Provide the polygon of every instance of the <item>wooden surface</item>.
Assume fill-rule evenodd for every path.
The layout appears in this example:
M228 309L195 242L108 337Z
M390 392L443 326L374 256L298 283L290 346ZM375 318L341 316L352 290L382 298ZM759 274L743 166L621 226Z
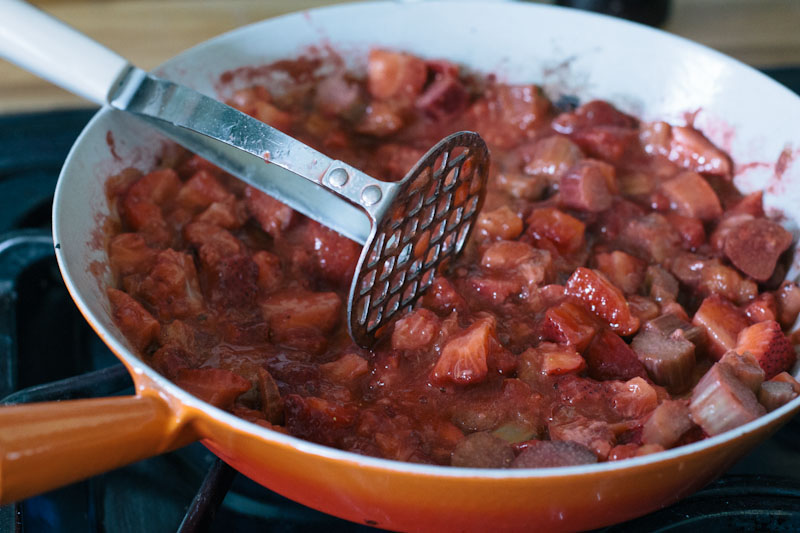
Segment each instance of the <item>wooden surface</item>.
M118 52L143 68L149 69L187 48L218 34L248 23L289 12L335 3L328 0L33 0L37 5ZM800 0L672 0L672 14L664 29L705 44L757 67L780 66L800 66ZM10 64L0 61L0 113L4 113L84 106L85 102Z

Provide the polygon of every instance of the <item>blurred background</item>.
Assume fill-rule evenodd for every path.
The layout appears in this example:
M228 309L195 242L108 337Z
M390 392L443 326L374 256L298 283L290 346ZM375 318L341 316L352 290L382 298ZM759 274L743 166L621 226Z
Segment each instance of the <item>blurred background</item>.
M290 12L339 2L328 0L33 0L35 4L123 55L142 68L150 69L183 50L218 34L248 23ZM800 66L800 0L558 0L543 3L578 5L655 21L663 29L709 46L759 68L779 69ZM88 106L85 102L5 62L0 60L0 114Z

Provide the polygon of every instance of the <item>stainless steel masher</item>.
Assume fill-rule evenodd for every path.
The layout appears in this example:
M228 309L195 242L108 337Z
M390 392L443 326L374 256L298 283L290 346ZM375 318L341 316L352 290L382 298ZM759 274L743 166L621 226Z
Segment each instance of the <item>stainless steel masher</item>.
M237 110L189 88L150 75L108 49L21 0L2 0L3 16L0 22L0 55L70 91L99 104L132 113L172 139L244 181L364 246L350 288L347 310L349 331L356 344L370 348L398 310L409 308L431 284L438 265L462 251L483 201L489 160L488 149L479 135L470 131L451 134L431 148L399 182L382 182L343 162L332 159L281 132Z

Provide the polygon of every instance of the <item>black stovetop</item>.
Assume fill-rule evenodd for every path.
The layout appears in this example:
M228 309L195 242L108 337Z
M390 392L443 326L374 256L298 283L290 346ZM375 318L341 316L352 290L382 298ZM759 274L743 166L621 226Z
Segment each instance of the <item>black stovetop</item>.
M50 211L57 175L70 146L94 110L75 110L0 117L0 399L13 403L133 393L131 381L124 369L88 326L68 296L56 266L50 234ZM313 530L336 531L374 531L366 526L347 522L296 504L240 476L198 444L157 457L0 509L0 533L52 531L103 531L111 533L150 531L226 531L263 530L289 533ZM800 422L797 418L708 487L673 506L632 521L602 530L607 532L670 531L800 531ZM800 68L768 71L774 77L800 93Z

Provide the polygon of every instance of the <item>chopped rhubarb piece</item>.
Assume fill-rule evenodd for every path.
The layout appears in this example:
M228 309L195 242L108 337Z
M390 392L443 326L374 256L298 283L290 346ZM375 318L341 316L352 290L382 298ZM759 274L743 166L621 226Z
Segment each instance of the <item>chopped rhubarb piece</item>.
M548 181L543 175L527 175L515 169L507 169L500 169L496 175L495 182L499 191L507 193L511 198L532 201L540 199L545 192L548 186Z
M619 444L613 447L609 454L607 461L617 461L631 458L637 456L637 452L641 445L634 443L628 443L626 444Z
M649 214L626 221L621 231L621 239L624 244L636 251L639 256L659 263L673 257L680 251L681 239L676 230L672 227L664 216L658 213L649 213Z
M586 367L586 363L582 356L572 348L550 343L543 343L538 348L543 355L541 362L541 372L549 376L556 376L571 373L577 373L581 371Z
M677 279L668 271L657 265L649 265L645 275L645 285L647 292L656 302L663 303L676 300L679 290L679 284Z
M647 329L640 332L633 340L631 346L647 369L648 373L655 383L666 387L671 391L677 393L687 390L691 385L695 362L695 345L686 339L681 329L677 329L667 337L652 329Z
M693 421L697 424L709 435L714 436L752 421L766 412L763 406L759 404L754 393L737 379L733 371L728 365L716 363L709 370L700 380L694 388L689 407Z
M270 292L280 287L283 280L283 273L281 267L281 262L278 256L264 250L260 250L253 254L253 260L257 266L258 270L257 284L262 290Z
M612 196L616 188L616 179L614 173L614 167L605 163L594 160L584 160L575 164L561 177L559 189L559 202L561 206L578 210L592 212L599 212L610 208L612 204Z
M433 340L440 330L441 322L437 316L432 312L424 308L420 308L413 311L406 315L395 323L391 339L392 348L396 350L410 350L423 348L428 346Z
M738 353L732 349L724 355L718 362L729 365L738 379L755 393L757 393L761 385L765 379L765 373L754 356L750 352Z
M645 377L647 374L644 366L630 346L616 334L607 330L603 330L596 335L589 347L585 357L587 362L589 375L594 379L603 380L627 380L637 377Z
M533 445L527 447L512 461L510 468L542 468L557 467L597 463L597 457L589 448L576 442L568 441L538 441Z
M530 151L524 154L525 161L524 172L530 175L545 176L552 184L558 183L561 178L572 166L583 158L580 148L566 137L559 135L555 135L536 141Z
M349 386L353 386L358 378L365 375L369 372L369 364L364 358L354 353L348 353L334 361L320 365L321 374L334 382L342 385Z
M530 245L526 243L518 241L507 241L503 240L492 244L485 250L481 258L481 266L485 269L491 271L513 273L522 264L534 260L540 260L550 255L547 251L535 249Z
M546 311L542 328L542 335L544 339L572 346L579 352L583 352L589 345L599 328L596 319L586 311L584 307L579 304L566 300Z
M716 147L699 131L690 127L672 126L668 158L673 162L692 171L727 177L731 175L732 164L728 156Z
M628 304L632 314L639 319L641 323L642 323L655 318L661 313L660 305L649 298L635 294L628 295Z
M644 326L644 330L652 330L657 332L664 337L669 337L675 331L679 329L683 331L683 336L688 340L697 346L703 346L705 342L705 330L697 326L694 326L681 318L672 314L668 313L662 315L647 322Z
M737 353L749 352L753 355L765 373L766 379L770 379L781 372L791 369L796 360L796 355L793 347L782 331L779 324L774 321L763 321L743 329L739 333L735 349Z
M451 460L451 466L477 468L507 468L515 458L511 445L506 441L487 432L478 432L468 435L458 443L452 453Z
M689 171L680 174L674 178L664 183L661 188L670 201L671 208L679 214L688 217L694 217L705 221L717 218L722 215L722 208L715 192L704 178L697 173Z
M600 318L614 331L622 335L631 335L639 329L639 320L631 313L627 303L621 291L615 286L600 272L582 267L578 267L566 283L566 294L574 297L581 301L586 308Z
M777 320L778 311L777 310L777 302L775 296L771 293L764 292L758 295L745 309L745 313L752 322L759 322L769 320Z
M111 315L115 323L123 334L137 350L142 351L158 338L161 328L159 322L137 301L125 292L112 288L108 288L107 293L112 309Z
M622 251L614 251L610 253L598 253L595 257L595 261L598 269L615 285L628 295L637 292L639 287L644 279L646 263L643 261Z
M564 423L551 423L548 427L551 440L556 441L572 441L582 445L594 452L598 459L603 460L607 458L610 451L616 443L616 438L607 422L580 417L572 421Z
M481 212L478 217L475 230L478 236L484 239L491 240L509 240L517 238L522 232L523 228L523 223L521 218L506 205L504 205L494 210Z
M724 249L725 254L737 268L747 275L758 281L767 281L772 275L781 254L788 249L792 242L792 235L780 225L767 219L760 218L743 222L735 227L727 236L725 240Z
M758 392L758 401L770 412L784 405L798 396L799 394L793 389L792 384L778 381L765 381L761 386Z
M528 231L534 239L546 238L553 242L560 253L571 253L577 251L584 243L585 224L579 220L555 208L541 208L534 210L528 218Z
M251 389L252 385L249 380L229 370L214 368L206 368L190 369L181 369L175 378L175 384L204 401L216 407L223 409L231 408L236 398Z
M491 340L494 335L494 324L492 320L480 320L461 333L449 339L443 348L440 356L431 373L431 380L438 384L452 383L462 385L483 381L488 373L487 359Z
M202 295L199 284L193 258L188 254L169 249L160 252L156 258L155 264L148 275L137 284L125 287L127 291L132 293L145 302L153 309L158 318L164 321L168 321L175 318L185 318L193 316L200 312L204 307Z
M421 59L409 54L378 49L372 49L369 54L367 66L367 89L372 96L379 99L397 99L410 101L418 96L426 81L428 73L426 63Z
M690 417L689 409L684 401L666 400L659 405L652 413L643 426L642 437L642 442L646 444L657 444L667 448L671 447L694 425Z
M271 295L261 305L262 314L272 330L285 330L299 328L307 328L314 329L326 334L332 332L339 320L342 302L339 296L332 292L314 292L299 290L285 290Z
M269 422L279 424L283 422L283 403L277 383L271 374L265 368L259 367L257 370L257 379L256 383L261 411Z
M650 412L658 406L658 394L653 386L641 377L635 377L615 387L615 393L612 399L612 404L617 413L626 418L639 418Z
M616 163L625 155L629 147L634 144L637 139L637 131L631 128L614 126L595 126L578 130L570 134L570 138L584 151L590 156Z
M796 283L789 281L784 281L776 292L778 311L778 320L784 328L791 328L794 324L800 311L800 288Z
M706 330L708 343L707 347L709 355L718 360L724 353L736 347L736 339L740 331L747 327L750 323L741 311L727 300L717 295L712 295L704 299L692 320L692 324Z
M523 289L521 281L513 278L498 276L472 276L466 279L460 286L468 295L470 290L474 296L485 304L496 305L500 305L507 301L522 295Z
M792 385L794 391L800 394L800 383L789 373L784 371L774 377L769 381L777 381L784 382L788 383Z

